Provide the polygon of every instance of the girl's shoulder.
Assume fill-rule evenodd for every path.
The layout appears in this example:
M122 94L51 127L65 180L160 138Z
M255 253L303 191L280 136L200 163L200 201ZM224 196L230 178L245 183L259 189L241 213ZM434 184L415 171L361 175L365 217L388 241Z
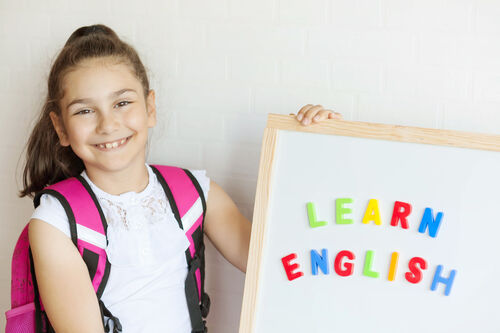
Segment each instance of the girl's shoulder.
M69 220L63 206L57 198L51 195L47 194L43 194L40 198L40 202L39 206L35 209L30 219L38 219L43 221L55 227L64 233L69 238L71 237L70 234Z
M193 175L196 179L200 185L203 191L205 198L206 200L207 198L210 187L210 179L206 174L206 170L198 169L200 170L193 170L189 169L189 170Z

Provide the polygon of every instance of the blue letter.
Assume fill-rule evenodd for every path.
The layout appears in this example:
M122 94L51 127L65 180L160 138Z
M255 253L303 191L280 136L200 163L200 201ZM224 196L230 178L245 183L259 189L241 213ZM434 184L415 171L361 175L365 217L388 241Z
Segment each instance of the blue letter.
M445 295L448 296L450 293L454 278L456 274L456 270L451 270L448 278L445 278L440 275L443 267L442 265L438 265L435 273L431 287L431 290L434 291L436 290L437 286L438 283L442 283L446 285L445 291Z
M318 268L319 266L325 275L329 274L328 257L328 250L326 249L322 249L322 253L320 256L319 253L315 250L311 250L311 262L312 274L314 275L318 275Z
M435 220L434 221L432 210L431 208L426 208L419 227L419 231L420 233L424 233L427 228L429 229L429 235L434 238L435 238L439 229L441 220L443 215L442 211L438 213Z

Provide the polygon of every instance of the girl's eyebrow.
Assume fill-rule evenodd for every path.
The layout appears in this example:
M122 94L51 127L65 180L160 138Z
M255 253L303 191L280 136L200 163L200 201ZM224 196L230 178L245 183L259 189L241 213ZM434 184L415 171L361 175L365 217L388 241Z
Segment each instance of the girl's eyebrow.
M117 97L126 92L131 91L137 94L137 92L133 89L129 88L125 88L111 93L108 98L110 98ZM66 107L66 109L67 109L74 104L79 104L88 103L94 101L90 98L83 98L81 99L76 99L69 103Z

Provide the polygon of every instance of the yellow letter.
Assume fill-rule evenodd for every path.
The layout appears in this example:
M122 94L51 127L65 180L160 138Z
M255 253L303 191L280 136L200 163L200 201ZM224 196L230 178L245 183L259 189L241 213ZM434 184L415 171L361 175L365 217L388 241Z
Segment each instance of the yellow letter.
M367 224L371 221L374 221L376 225L381 225L380 213L379 211L378 200L376 199L370 199L362 221L362 223Z

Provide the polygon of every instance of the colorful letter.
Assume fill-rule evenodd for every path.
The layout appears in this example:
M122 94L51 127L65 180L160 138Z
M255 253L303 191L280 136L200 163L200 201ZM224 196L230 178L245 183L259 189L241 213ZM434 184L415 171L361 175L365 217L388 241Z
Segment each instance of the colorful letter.
M310 202L308 203L307 204L307 210L309 222L310 226L313 228L324 226L328 224L326 221L317 221L316 214L315 206L314 203Z
M381 225L380 213L379 211L378 200L376 199L370 199L362 221L362 223L367 224L371 221L374 221L376 225Z
M443 214L442 212L438 212L438 213L435 220L433 217L433 213L431 208L426 208L423 215L418 231L421 233L425 233L425 231L428 227L429 231L429 235L434 238L436 237L439 229Z
M396 226L398 225L398 221L401 221L401 225L403 229L408 229L408 223L407 218L410 213L412 208L410 204L404 202L396 201L394 205L394 208L391 220L391 224L392 226Z
M310 251L311 257L311 264L312 274L314 275L318 275L318 267L320 267L323 273L327 275L328 273L329 275L328 256L328 250L326 249L322 249L322 254L320 255L316 250L312 250Z
M379 277L379 273L375 271L372 270L372 266L373 256L374 252L370 250L366 252L364 267L363 271L363 275L370 277L377 278Z
M350 219L345 219L344 216L346 214L352 213L352 209L350 208L344 207L344 204L349 204L353 202L354 201L350 198L340 198L336 200L336 223L339 224L352 224L354 220Z
M397 269L397 266L399 257L399 253L397 252L393 252L391 256L390 269L389 268L388 280L390 281L394 281Z
M438 265L431 285L431 291L435 291L438 283L442 283L446 285L446 286L444 294L447 296L450 294L453 282L456 274L456 270L451 270L448 278L445 278L440 275L443 268L443 266L442 265Z
M281 259L287 276L288 280L291 281L304 275L303 274L303 273L299 271L300 272L293 272L300 267L297 263L291 264L289 262L297 258L297 254L293 253L286 256Z
M421 269L424 270L427 268L427 264L425 260L423 258L419 257L414 257L409 261L409 265L408 265L410 272L405 273L405 277L408 282L413 283L415 284L420 282L422 278L422 274ZM420 266L420 268L418 267L416 266Z
M343 276L343 277L352 275L353 271L353 264L349 262L343 264L344 268L343 270L342 265L342 259L345 257L349 259L350 260L354 260L355 256L352 252L345 250L344 251L340 251L337 255L334 262L334 267L335 271L339 276Z

